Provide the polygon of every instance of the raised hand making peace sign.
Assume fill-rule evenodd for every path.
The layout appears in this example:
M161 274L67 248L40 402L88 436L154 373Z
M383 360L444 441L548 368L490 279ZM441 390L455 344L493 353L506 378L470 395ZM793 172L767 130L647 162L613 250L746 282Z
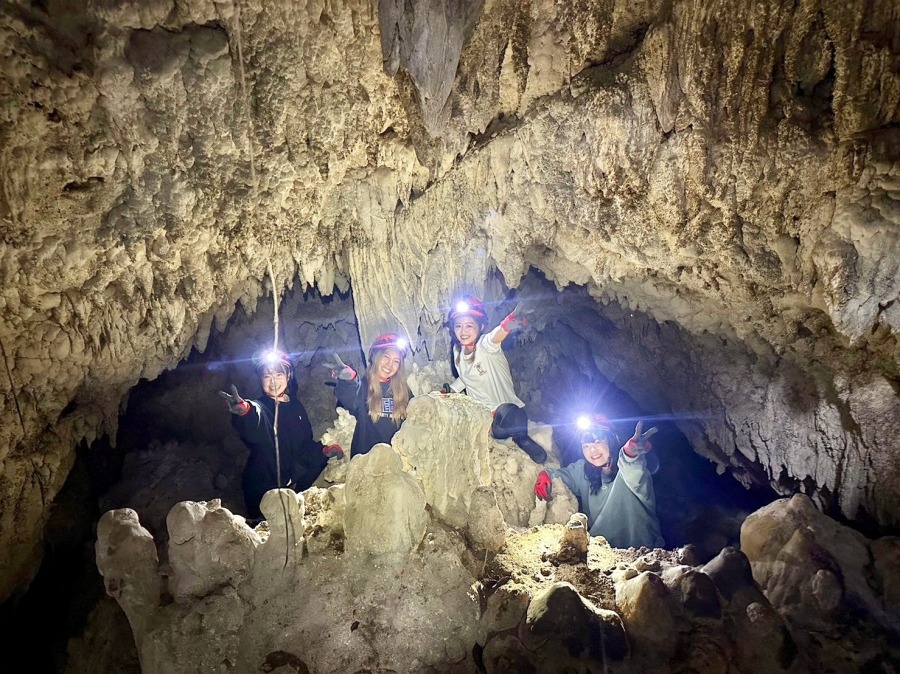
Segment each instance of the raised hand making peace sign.
M355 370L350 366L344 363L337 354L333 353L328 356L322 366L332 371L330 376L343 380L348 381L356 378L357 374Z
M653 448L649 438L660 430L656 427L652 427L642 434L643 425L643 421L639 421L636 426L634 435L629 439L623 448L627 455L634 457L638 455L647 453Z

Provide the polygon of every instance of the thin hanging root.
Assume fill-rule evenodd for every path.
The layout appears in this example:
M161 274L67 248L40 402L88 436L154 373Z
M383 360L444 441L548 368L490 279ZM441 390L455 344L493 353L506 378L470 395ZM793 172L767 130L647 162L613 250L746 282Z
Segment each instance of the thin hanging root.
M0 341L0 352L3 358L6 371L9 381L17 415L24 435L27 433L18 399L15 384L11 373L5 347L1 338Z
M279 339L279 309L278 292L276 286L275 279L270 256L267 260L267 270L272 285L274 306L273 321L274 336L273 343L273 351L277 351ZM276 459L277 484L280 491L282 483L281 476L280 451L278 428L279 409L280 403L276 396L274 408L273 433ZM290 543L290 534L286 509L283 494L279 491L279 499L282 509L285 532L285 558L283 569L286 569L289 561Z
M251 178L251 192L250 219L255 231L258 231L258 182L256 172L253 145L254 132L247 91L242 44L240 3L234 0L234 23L241 94L246 124L245 131ZM279 310L278 293L275 276L272 268L271 257L274 251L274 240L267 258L267 270L272 286L274 306L274 328L273 351L277 351L279 340ZM276 396L274 409L273 432L276 462L276 472L277 488L281 490L282 484L279 437L278 433L279 401ZM279 501L282 507L286 538L285 561L283 569L287 567L290 547L288 529L288 520L283 495L279 493Z

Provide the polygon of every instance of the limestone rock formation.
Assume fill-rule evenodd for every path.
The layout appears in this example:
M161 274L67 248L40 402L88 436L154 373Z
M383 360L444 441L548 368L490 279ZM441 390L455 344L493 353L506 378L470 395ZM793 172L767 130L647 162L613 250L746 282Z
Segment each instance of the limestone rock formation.
M400 457L387 445L376 445L370 452L351 461L344 492L346 503L344 532L346 537L345 549L347 553L364 556L392 553L406 554L419 545L425 533L427 525L426 504L426 495L419 483L403 471Z
M491 468L488 451L491 418L490 409L466 396L454 395L452 401L448 395L445 399L421 395L410 402L409 416L395 436L393 444L408 470L419 478L425 489L425 497L439 515L455 526L463 526L467 523L471 496L477 489L491 484Z
M258 542L256 535L243 526L217 501L209 503L182 502L171 509L167 517L168 543L168 562L174 572L168 586L170 592L179 602L191 597L202 597L225 585L237 586L249 573L253 559L253 549ZM272 515L271 519L274 523L279 521Z
M442 113L453 86L463 46L472 31L484 4L484 0L464 0L460 2L448 3L432 0L415 3L407 3L400 0L380 0L378 4L379 24L385 73L395 76L402 65L414 84L425 128L436 137L442 129Z
M648 409L675 416L697 451L748 484L774 484L783 494L805 491L821 506L886 527L900 523L898 331L900 327L897 186L900 97L895 1L737 3L733 0L689 0L677 3L502 1L455 3L460 11L441 27L431 20L435 2L408 16L398 3L351 0L295 5L259 2L41 3L13 0L0 5L0 338L4 363L0 385L0 600L25 587L38 565L42 529L81 443L115 435L122 400L139 379L152 379L199 349L240 305L253 312L260 296L299 283L328 294L351 287L363 344L385 329L399 329L413 340L419 361L443 361L448 349L442 320L457 290L485 291L494 272L512 289L532 267L558 286L584 285L603 329L589 328L594 365ZM448 54L424 63L404 35L439 40ZM461 523L468 509L451 496L442 504Z
M586 514L578 512L572 515L566 525L564 535L560 543L560 551L556 557L557 561L573 563L581 561L586 563L589 547L590 536L589 531L589 524Z
M489 552L496 552L503 548L506 538L506 522L497 504L496 496L490 487L479 487L473 492L469 508L467 524L474 541L485 548Z
M520 632L523 643L529 650L538 651L537 671L564 671L563 663L569 658L592 660L599 663L619 663L629 655L629 644L621 618L614 612L597 608L583 598L572 585L565 583L556 583L532 599Z
M158 576L156 547L150 534L140 526L138 518L134 511L124 509L106 512L98 524L96 549L97 565L104 580L107 594L116 599L127 615L136 634L142 632L146 624L146 618L159 604L162 587Z
M425 670L438 672L567 671L778 671L785 672L826 671L851 658L861 669L897 655L866 636L865 630L886 629L877 622L858 615L848 645L832 640L822 648L795 647L791 627L812 626L824 639L842 624L837 612L862 599L868 571L857 564L859 537L816 512L807 500L784 501L748 519L746 545L753 557L728 549L703 568L687 565L688 551L613 550L602 537L590 538L583 515L572 515L567 526L551 523L526 528L506 519L496 496L497 479L491 473L495 451L524 465L531 459L485 437L487 411L465 397L419 396L397 438L397 448L383 444L349 461L346 484L303 491L271 490L262 501L266 521L253 529L218 503L178 503L168 515L168 565L159 566L153 541L131 510L108 511L98 527L97 561L109 594L117 599L130 620L143 672L194 671L254 671L288 666L293 671ZM785 565L783 531L806 526L842 549L842 583L857 594L830 595L815 564ZM882 584L896 561L890 539L879 550ZM782 589L786 572L801 591L798 605ZM457 438L438 431L429 438L424 428L444 429L456 426ZM828 596L830 612L808 601ZM452 501L437 491L438 484L454 490ZM461 504L467 504L467 519L459 524ZM484 474L484 485L471 477Z
M753 580L751 566L746 556L732 548L726 548L713 560L703 567L703 572L713 580L721 598L727 628L736 644L735 661L740 671L764 671L769 672L790 671L797 661L797 646L785 622Z
M892 598L890 581L886 584L885 570L896 565L897 548L896 539L889 538L871 541L860 534L838 524L815 509L807 497L799 495L789 499L782 499L748 517L741 531L741 547L749 560L754 578L777 611L786 619L802 651L842 652L855 666L862 667L860 660L897 657L895 652L881 653L867 642L874 629L889 643L895 643L900 630L900 606Z

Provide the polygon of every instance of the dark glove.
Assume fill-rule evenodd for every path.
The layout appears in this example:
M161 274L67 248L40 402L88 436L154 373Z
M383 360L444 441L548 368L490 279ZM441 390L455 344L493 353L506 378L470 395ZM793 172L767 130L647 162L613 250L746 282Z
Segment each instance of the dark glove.
M357 372L351 367L343 362L337 354L330 354L326 359L324 365L327 369L331 370L331 375L341 380L350 381L357 377Z
M546 470L542 470L539 474L535 483L534 492L539 499L547 501L550 499L552 488L551 478L549 474Z
M534 308L524 303L518 303L512 312L505 318L501 322L501 328L508 333L517 328L526 326L528 322L528 318L534 313Z
M323 453L326 457L330 458L334 457L340 459L344 459L344 453L342 449L339 445L334 444L323 447Z
M623 448L627 456L633 458L637 456L651 451L652 445L648 438L659 431L657 427L652 427L644 433L642 433L643 422L639 421L636 426L634 435L629 439Z
M242 416L248 413L251 405L240 396L235 385L231 385L232 395L224 391L219 391L219 395L225 399L228 410L231 414Z

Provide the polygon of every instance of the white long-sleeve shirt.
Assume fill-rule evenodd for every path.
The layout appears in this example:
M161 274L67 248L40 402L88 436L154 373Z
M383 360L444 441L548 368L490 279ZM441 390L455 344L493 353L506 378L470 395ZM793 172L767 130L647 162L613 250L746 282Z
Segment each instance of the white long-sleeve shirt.
M451 385L451 389L458 393L465 389L470 397L490 407L493 412L500 404L510 403L523 408L525 403L516 395L508 362L500 344L493 341L493 337L502 328L498 326L478 339L474 353L468 356L464 353L460 356L460 347L455 347L454 352L459 376Z

